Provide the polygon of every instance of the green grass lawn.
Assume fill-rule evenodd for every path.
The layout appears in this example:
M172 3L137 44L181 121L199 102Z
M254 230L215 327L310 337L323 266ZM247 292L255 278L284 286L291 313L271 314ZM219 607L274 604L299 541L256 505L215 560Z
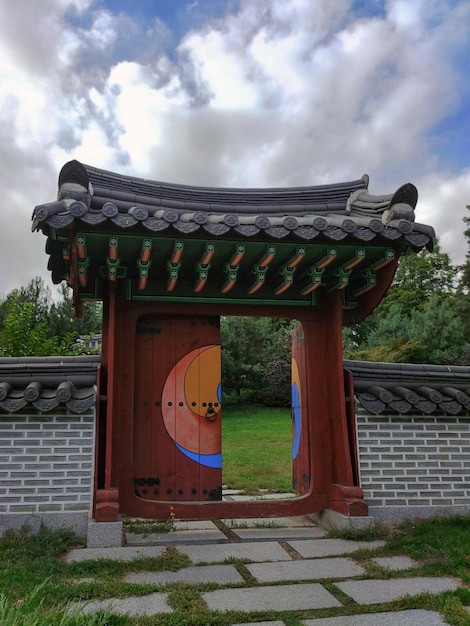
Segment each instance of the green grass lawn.
M241 408L224 406L222 423L223 481L227 488L238 489L255 496L263 489L273 493L284 493L292 491L292 426L290 409L249 407Z

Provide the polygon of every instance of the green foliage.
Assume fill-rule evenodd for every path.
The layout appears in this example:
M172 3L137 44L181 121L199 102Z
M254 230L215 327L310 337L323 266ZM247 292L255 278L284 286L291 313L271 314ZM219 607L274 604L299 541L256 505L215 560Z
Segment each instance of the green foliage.
M242 399L249 402L256 402L272 406L288 406L290 402L290 361L291 357L290 334L293 322L289 320L269 318L241 317L222 317L221 322L222 366L222 384L225 404L233 400L239 403Z
M410 315L406 315L397 304L392 305L386 314L378 320L376 326L370 333L364 350L355 353L355 358L365 357L369 360L392 362L403 362L447 364L456 364L460 362L460 358L467 353L468 347L460 323L454 310L450 299L442 298L436 294L432 294L430 298L420 309L411 311Z
M466 364L470 355L470 334L466 334L457 305L456 286L457 268L451 265L448 255L440 251L438 240L432 253L426 250L416 254L410 254L401 259L394 281L387 296L377 308L373 315L359 325L344 331L343 342L345 358L374 361L446 364Z
M433 252L424 249L417 254L411 252L401 259L391 287L386 297L377 309L377 314L381 316L387 313L392 306L396 305L405 316L410 316L413 311L421 310L429 301L433 295L437 295L440 299L452 296L455 291L457 272L457 268L451 264L449 256L440 250L439 240L435 239Z
M10 602L4 593L0 594L0 625L5 626L44 626L47 622L47 626L109 626L113 623L117 626L119 622L113 619L108 611L103 611L86 617L78 608L66 607L60 609L56 607L44 609L44 598L42 594L45 583L39 585L29 594L25 598Z
M470 342L470 225L470 218L464 217L464 222L467 226L464 232L464 234L467 240L467 251L465 263L459 267L459 282L456 294L456 311L462 327L465 336ZM470 204L466 208L470 211Z
M450 517L438 517L422 520L409 520L399 525L387 545L387 552L401 552L423 563L431 575L451 575L461 578L466 584L470 584L470 574L468 557L470 553L470 516L452 516Z
M91 336L101 332L102 318L102 302L87 302L84 304L82 317L78 318L74 317L73 306L70 289L64 282L60 289L61 300L57 302L52 302L50 308L48 316L48 329L51 336L55 336L61 339L71 335Z
M356 541L372 541L385 539L390 536L390 531L385 524L379 522L375 522L364 526L356 526L352 523L344 527L335 527L328 530L328 537Z
M76 345L76 339L79 334L85 335L100 332L101 324L101 304L87 303L83 319L78 320L73 317L72 303L66 285L62 286L62 301L53 302L49 291L40 278L34 278L27 286L16 289L9 293L3 302L0 302L0 356L11 357L36 356L54 356L75 355L92 351Z
M55 337L49 336L46 322L35 320L35 307L33 303L28 301L22 301L19 292L12 292L4 308L4 315L3 326L0 331L0 355L13 357L59 355L64 353L67 347Z

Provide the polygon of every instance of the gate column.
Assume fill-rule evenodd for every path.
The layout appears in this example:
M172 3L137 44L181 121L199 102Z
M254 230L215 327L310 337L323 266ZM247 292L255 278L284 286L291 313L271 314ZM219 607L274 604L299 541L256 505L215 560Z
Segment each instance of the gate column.
M332 293L323 307L310 319L303 319L302 323L304 339L305 362L306 374L304 378L307 388L301 391L307 396L306 409L308 413L307 421L310 432L309 457L311 461L311 480L315 491L328 493L329 508L347 515L367 515L367 509L354 467L355 449L351 449L347 417L343 365L342 342L342 304L340 294Z

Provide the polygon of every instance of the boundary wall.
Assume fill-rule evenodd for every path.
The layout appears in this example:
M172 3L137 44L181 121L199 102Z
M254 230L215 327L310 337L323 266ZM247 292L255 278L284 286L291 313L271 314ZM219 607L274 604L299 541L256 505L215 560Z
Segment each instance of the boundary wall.
M361 484L371 517L381 520L396 521L407 518L470 512L470 367L417 366L346 361L344 366L353 373L356 402L356 420ZM26 524L35 533L43 523L51 527L65 526L86 537L92 511L94 464L96 385L99 357L35 358L0 359L0 535L8 528L19 528Z

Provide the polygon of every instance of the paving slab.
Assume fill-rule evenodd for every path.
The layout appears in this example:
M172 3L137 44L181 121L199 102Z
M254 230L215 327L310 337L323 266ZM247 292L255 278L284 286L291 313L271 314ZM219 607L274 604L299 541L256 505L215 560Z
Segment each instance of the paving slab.
M308 619L301 622L304 626L376 626L380 623L380 626L446 626L447 624L438 613L432 611L416 609L418 610L410 610L394 612L386 612L327 618L313 619Z
M245 565L251 574L260 582L273 582L301 580L314 580L334 578L350 578L364 574L364 569L351 559L338 557L338 558L303 560L296 560L287 562L269 563L259 563Z
M446 577L413 577L415 578L397 579L389 579L385 580L373 579L357 581L348 581L335 583L336 586L347 595L354 599L359 604L377 604L395 601L408 595L412 596L424 593L436 594L445 591L452 591L458 588L458 584L453 579Z
M167 601L168 594L159 592L140 597L114 598L84 603L74 603L70 606L72 611L79 607L84 614L89 615L97 612L101 610L109 610L114 614L118 615L141 616L150 616L159 613L169 613L174 611L168 604Z
M229 558L247 559L253 562L280 561L286 561L291 560L291 556L276 542L266 542L255 543L241 543L202 545L178 545L178 551L187 555L193 563L214 563L221 562Z
M234 501L243 502L251 501L268 500L281 500L297 498L300 497L296 494L290 493L267 493L269 494L255 495L257 496L239 494L241 495L234 494L230 496L230 500Z
M213 611L275 611L308 610L324 608L338 607L342 605L337 599L318 583L302 584L248 588L226 589L212 591L201 594L209 609Z
M210 520L173 520L173 527L174 531L187 530L214 530L218 527Z
M166 546L141 546L139 547L100 548L94 548L74 549L67 553L65 557L66 562L80 562L86 560L92 560L105 559L125 561L130 561L136 558L145 557L155 558L161 555L166 551Z
M419 565L416 561L406 556L393 556L389 557L372 558L372 561L384 568L393 571L398 571L403 570L410 569Z
M285 623L282 621L264 621L262 622L239 623L231 626L285 626Z
M126 533L125 536L127 545L161 545L159 544L171 545L185 543L192 543L197 542L198 544L217 543L224 543L228 542L228 537L215 527L209 530L199 529L192 530L188 529L177 530L164 533L153 533L146 535L142 534Z
M233 534L238 537L240 541L244 541L248 542L253 541L274 540L278 541L318 539L326 536L326 530L315 527L296 527L294 528L252 528L246 529L236 528L232 529Z
M278 527L287 528L308 526L309 527L316 527L316 525L309 516L301 515L302 516L262 518L239 518L235 519L231 518L221 519L222 522L228 527L232 529L237 528L245 528Z
M302 556L305 558L310 558L332 556L347 554L351 553L359 549L372 549L384 546L385 542L380 540L372 541L354 541L339 539L318 539L314 540L310 540L288 541L288 544Z
M245 582L243 578L233 565L213 565L211 566L204 566L183 568L175 572L167 571L130 573L126 576L124 580L129 583L148 584L165 584L175 582L202 583L235 584Z

